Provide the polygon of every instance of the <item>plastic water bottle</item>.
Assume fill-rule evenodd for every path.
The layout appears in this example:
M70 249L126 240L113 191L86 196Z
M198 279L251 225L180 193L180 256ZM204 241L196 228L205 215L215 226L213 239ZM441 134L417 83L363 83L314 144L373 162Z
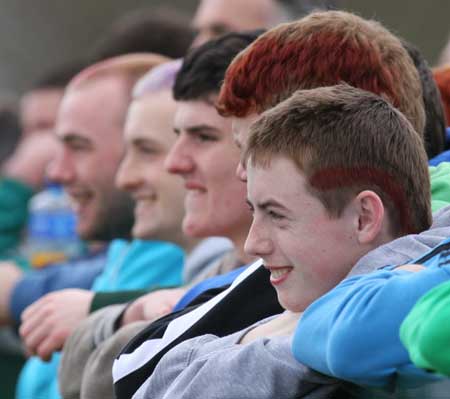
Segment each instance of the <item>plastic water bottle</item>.
M29 206L29 219L25 244L25 254L33 267L42 267L52 263L64 261L80 254L82 250L82 244L76 233L76 217L70 206L69 200L61 186L54 184L48 184L45 189L32 197Z

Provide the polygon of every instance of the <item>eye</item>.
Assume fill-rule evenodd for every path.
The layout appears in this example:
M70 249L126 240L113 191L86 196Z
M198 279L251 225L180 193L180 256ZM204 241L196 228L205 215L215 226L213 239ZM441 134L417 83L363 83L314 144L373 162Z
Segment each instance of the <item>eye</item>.
M140 146L139 149L140 152L145 155L153 155L157 154L157 153L156 149L148 146Z
M70 142L68 142L66 143L66 147L70 150L74 152L81 152L86 151L90 149L90 146L82 142L74 141Z
M280 220L284 219L284 216L272 210L268 210L267 213L271 219L272 218L274 220Z
M204 133L197 133L196 136L197 140L201 142L204 142L214 141L218 140L212 135Z

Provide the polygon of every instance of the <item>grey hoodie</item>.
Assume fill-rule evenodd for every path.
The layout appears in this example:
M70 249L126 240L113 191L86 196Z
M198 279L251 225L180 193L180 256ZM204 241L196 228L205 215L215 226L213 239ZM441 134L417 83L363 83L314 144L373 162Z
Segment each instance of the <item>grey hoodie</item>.
M219 398L223 399L266 398L303 398L314 399L331 397L331 393L337 389L336 380L318 374L295 361L291 353L290 338L286 337L259 340L247 345L236 345L245 330L223 338L218 338L213 335L205 335L188 340L178 345L167 353L161 360L139 396L145 398ZM434 222L431 229L420 234L405 236L382 246L369 253L360 260L351 271L351 275L367 273L384 266L394 264L404 264L426 253L450 235L450 206L437 212L434 216ZM98 366L95 372L84 373L89 381L88 387L98 381ZM104 345L113 348L111 356L116 355L115 342L124 339L120 336ZM100 364L94 361L90 364Z
M290 338L286 337L260 339L248 345L235 344L246 331L242 331L223 338L207 335L191 339L180 344L171 350L161 359L147 384L145 395L136 397L157 399L219 398L235 399L248 398L329 398L332 392L338 389L338 381L314 372L310 369L294 360L291 353ZM372 251L362 258L351 271L351 275L368 273L380 267L388 265L407 263L429 251L450 235L450 206L435 213L432 228L424 232L399 238Z
M332 394L339 386L339 382L335 379L321 375L302 365L296 361L291 353L291 337L261 338L249 344L241 345L237 343L248 330L247 329L222 338L211 335L205 335L185 341L167 353L159 362L150 379L145 391L137 392L134 397L150 399L191 399L195 398L222 399L281 399L296 398L321 399L330 398Z
M433 223L430 229L418 234L409 235L399 238L376 249L363 256L352 269L349 276L369 273L381 267L389 265L399 265L406 264L423 255L437 245L442 241L450 236L450 205L436 212L433 216Z

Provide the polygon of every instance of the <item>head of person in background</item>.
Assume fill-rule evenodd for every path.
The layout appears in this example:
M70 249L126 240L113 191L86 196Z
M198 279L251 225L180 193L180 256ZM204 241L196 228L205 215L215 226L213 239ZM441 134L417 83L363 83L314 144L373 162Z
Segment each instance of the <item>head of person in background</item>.
M24 136L43 131L48 132L52 132L54 128L60 103L64 93L64 89L74 76L87 66L86 62L78 61L73 61L51 68L40 77L22 97L20 105L20 118Z
M14 101L7 98L2 99L0 97L0 162L0 167L2 166L3 162L9 158L14 152L21 138L22 132L17 106Z
M298 89L307 89L337 84L341 82L384 96L405 115L422 138L425 124L425 116L421 85L418 72L399 39L377 22L364 19L348 12L336 11L314 12L295 22L284 24L272 29L260 37L234 59L227 71L218 101L218 109L222 115L232 117L234 137L238 145L245 146L246 134L251 123L257 119L258 115L287 98ZM239 166L238 175L245 180L245 170Z
M251 220L251 215L245 202L245 185L236 178L234 171L240 158L240 151L233 143L230 120L220 116L214 106L226 68L234 57L243 49L255 40L261 31L244 33L232 33L206 43L190 52L184 60L175 82L174 95L177 105L173 127L177 139L166 159L166 166L169 171L182 176L187 191L185 202L185 216L183 222L184 233L194 237L203 237L217 235L227 237L232 241L243 263L247 260L243 252L243 246Z
M20 135L20 139L13 151L2 166L2 175L12 178L36 190L40 189L44 185L46 168L53 155L56 145L54 130L58 111L65 88L72 78L84 68L87 64L82 61L74 61L55 67L44 74L21 98L19 110L19 119L22 131Z
M450 37L447 37L447 39L438 57L437 67L441 67L446 65L446 64L450 63Z
M236 0L201 0L194 16L192 25L198 31L193 46L198 46L212 39L229 32L238 32L248 30L271 28L281 23L291 21L304 15L314 8L319 7L330 6L332 2L284 0L248 0L244 1Z
M447 127L450 120L450 63L436 68L433 71L433 77L439 90L446 118L447 123Z
M181 247L189 250L196 241L185 236L180 229L184 215L184 203L185 190L183 180L178 176L167 172L164 167L164 163L166 156L176 139L172 130L176 104L172 94L172 89L176 74L180 67L181 61L172 61L154 67L136 85L133 94L133 99L128 110L124 131L125 155L116 176L116 183L119 188L130 193L135 202L134 219L132 234L134 238L146 239L150 238L165 241L175 242Z
M366 91L343 84L335 86L297 91L289 98L266 112L251 126L246 150L242 159L247 163L248 181L248 200L254 214L253 221L244 249L251 254L263 258L265 267L271 271L271 281L277 291L280 303L288 310L300 313L314 300L328 291L346 276L354 264L369 251L402 235L427 229L431 225L430 188L426 154L420 137L405 117L384 99Z
M428 158L432 158L444 151L447 146L446 139L446 129L449 116L445 113L444 106L442 99L442 93L438 87L434 78L433 73L424 57L416 47L402 39L403 45L412 59L417 70L421 81L422 91L422 95L425 109L426 121L424 131L424 136L425 148L427 152Z
M129 53L149 52L158 54L174 59L183 57L189 48L194 38L195 32L190 26L190 18L176 9L162 7L156 8L152 7L132 11L124 15L114 22L110 28L100 37L91 50L91 55L94 62Z
M116 188L114 184L116 173L124 152L123 133L127 110L131 100L131 93L134 83L152 67L166 61L165 57L149 54L138 54L119 57L98 63L84 70L73 79L67 88L62 101L57 120L56 132L60 145L48 170L50 179L63 185L71 200L78 218L77 231L81 238L91 240L108 241L114 238L128 238L133 222L133 201L128 194Z

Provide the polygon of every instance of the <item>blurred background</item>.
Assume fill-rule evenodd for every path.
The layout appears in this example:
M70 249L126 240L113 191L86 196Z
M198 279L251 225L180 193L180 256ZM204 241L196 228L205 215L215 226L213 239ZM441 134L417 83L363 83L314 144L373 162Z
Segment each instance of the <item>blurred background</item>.
M34 2L27 0L0 0L0 58L3 62L0 71L0 87L4 93L20 95L42 71L55 64L83 55L96 39L119 17L128 11L139 8L163 6L176 8L191 17L197 5L198 0L79 0L75 1L41 0ZM450 29L450 1L442 0L425 1L421 0L399 1L380 0L376 1L362 0L333 0L339 8L354 11L365 17L371 17L379 20L397 34L415 44L421 49L431 65L435 65L440 52L447 40ZM308 2L314 4L314 0Z

